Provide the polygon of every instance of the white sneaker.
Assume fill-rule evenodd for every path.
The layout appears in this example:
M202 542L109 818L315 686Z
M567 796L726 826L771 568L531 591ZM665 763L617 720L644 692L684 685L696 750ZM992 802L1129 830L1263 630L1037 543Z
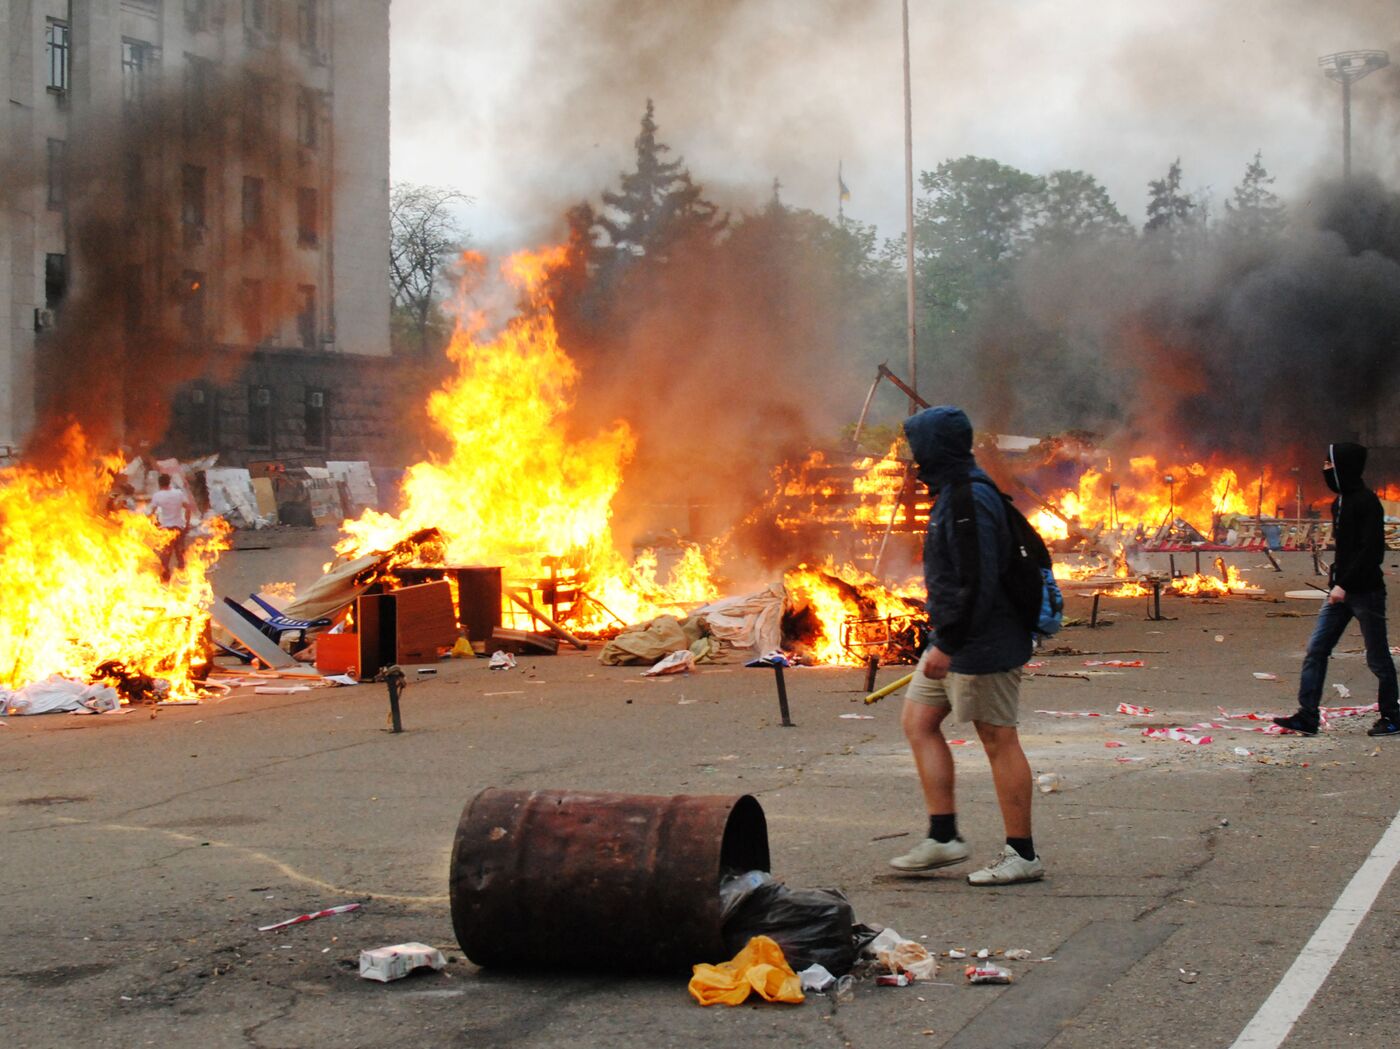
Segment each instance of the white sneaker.
M906 854L893 858L889 862L890 866L900 871L911 872L928 871L961 863L969 859L970 851L962 838L956 838L949 842L939 842L931 837L916 845Z
M1011 845L1005 845L996 860L985 868L970 873L967 879L969 884L982 886L993 885L1005 885L1042 880L1045 874L1043 863L1038 856L1031 860L1025 860Z

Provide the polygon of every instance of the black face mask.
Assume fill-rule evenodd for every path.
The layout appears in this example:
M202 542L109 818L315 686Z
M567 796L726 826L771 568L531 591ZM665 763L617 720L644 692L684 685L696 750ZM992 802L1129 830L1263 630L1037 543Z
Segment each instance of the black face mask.
M1335 493L1341 494L1335 467L1331 467L1323 469L1323 477L1329 489Z

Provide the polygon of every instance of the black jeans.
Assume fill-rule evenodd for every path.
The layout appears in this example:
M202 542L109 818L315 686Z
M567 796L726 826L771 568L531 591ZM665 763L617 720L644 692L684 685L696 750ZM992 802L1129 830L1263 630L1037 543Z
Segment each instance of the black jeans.
M1393 721L1400 721L1400 707L1397 703L1397 674L1388 643L1385 608L1387 595L1384 588L1365 593L1349 594L1343 602L1323 604L1310 639L1302 668L1298 698L1300 709L1317 718L1329 658L1352 618L1357 620L1364 641L1367 666L1378 679L1379 714Z

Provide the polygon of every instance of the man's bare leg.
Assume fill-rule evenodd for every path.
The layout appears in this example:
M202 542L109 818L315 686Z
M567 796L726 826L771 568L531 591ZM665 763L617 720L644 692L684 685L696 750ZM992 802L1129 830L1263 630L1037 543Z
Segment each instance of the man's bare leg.
M1029 764L1020 743L1016 726L1002 726L973 722L989 761L996 792L1002 814L1007 839L1031 839L1032 778Z
M902 727L915 761L928 815L950 814L955 812L954 781L955 777L953 759L946 739L941 730L941 725L949 712L949 708L905 701L902 713Z

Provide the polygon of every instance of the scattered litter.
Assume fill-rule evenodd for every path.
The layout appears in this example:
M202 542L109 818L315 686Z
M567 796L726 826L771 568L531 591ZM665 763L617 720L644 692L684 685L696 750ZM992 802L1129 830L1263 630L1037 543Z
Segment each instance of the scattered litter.
M1152 708L1148 707L1131 704L1125 702L1119 704L1116 711L1117 713L1130 716L1152 716L1155 712Z
M1116 762L1120 764L1126 764L1140 762L1146 759L1142 757L1138 756L1120 756L1115 759Z
M1200 975L1199 971L1191 971L1181 968L1179 971L1179 981L1183 983L1190 984L1196 983Z
M966 739L953 739L947 741L950 746L964 746L969 745L969 741Z
M1135 668L1142 668L1146 664L1141 660L1092 660L1086 661L1082 664L1087 667Z
M362 978L385 982L401 979L416 969L425 967L435 970L443 970L447 961L440 950L418 942L409 942L375 949L361 950L359 958L359 973Z
M642 671L643 676L651 677L683 673L689 673L696 668L696 658L694 653L688 649L682 649L671 653L646 670Z
M836 977L822 965L815 963L798 974L803 991L824 992L836 982Z
M838 979L832 991L832 997L837 1004L850 1004L854 999L854 987L855 981L853 975L847 974Z
M1005 951L1003 957L1009 960L1028 960L1032 957L1032 953L1029 949L1019 948Z
M259 927L257 931L272 931L325 917L358 911L362 905L357 902L333 907L315 912L305 913L289 919L266 926Z
M1194 745L1201 745L1210 744L1214 738L1210 736L1196 736L1180 728L1154 728L1143 729L1142 735L1149 738L1170 740L1182 742Z
M436 668L428 667L419 667L421 668L416 668L415 673L421 676L434 676L438 672Z
M1045 773L1037 776L1037 783L1039 791L1044 794L1060 791L1062 784L1061 778L1058 774L1052 773Z
M1033 661L1025 664L1025 669L1036 669L1043 668L1046 664L1042 661Z
M965 959L968 956L966 950L959 948L953 948L948 951L948 957L953 960Z
M877 975L875 982L877 986L907 987L911 985L915 982L915 978L910 974L905 972L894 974L889 973Z
M357 679L348 674L326 675L323 680L339 686L357 686L359 683Z
M874 720L874 716L852 713L847 713L839 715L839 719L852 720Z
M1120 741L1110 740L1104 743L1105 748L1121 748L1127 746Z
M982 948L976 954L976 958L981 959L986 959L990 957L991 953L988 948Z
M1215 642L1220 643L1224 643L1225 639L1224 635L1217 634L1214 637Z
M1257 680L1266 681L1278 681L1279 679L1277 675L1269 672L1254 672L1252 676Z
M1275 715L1270 713L1254 712L1229 713L1222 707L1218 707L1221 718L1227 720L1246 720L1272 722Z
M930 980L937 976L937 959L920 943L906 939L892 929L885 929L866 947L864 953L872 955L891 977L907 973L911 979ZM906 983L888 983L892 986L906 986Z
M1011 984L1013 975L1003 967L993 964L968 966L965 971L965 976L969 984Z
M1098 712L1073 712L1046 710L1036 710L1035 713L1056 717L1075 717L1090 718L1103 717L1104 715Z
M506 670L513 669L517 666L517 662L513 654L502 650L498 650L493 652L490 658L489 665L489 670Z
M526 693L522 690L515 690L513 691L505 691L482 693L483 697L489 697L513 695L521 695Z
M72 681L56 674L41 681L34 682L14 692L0 687L0 707L6 715L32 715L56 712L75 712L94 713L113 712L121 707L118 692L109 686Z
M1241 746L1235 746L1232 751L1237 755L1247 757L1252 756L1252 752L1246 748Z
M745 667L788 667L793 665L786 655L780 651L776 650L767 653L759 658L745 663Z
M1335 719L1359 716L1379 712L1378 702L1362 706L1328 707L1321 708L1320 713L1323 719Z
M310 691L312 687L305 685L259 685L254 687L254 693L268 695L287 695Z
M1338 694L1340 699L1347 699L1351 698L1351 693L1349 689L1346 685L1339 683L1334 683L1332 687Z

